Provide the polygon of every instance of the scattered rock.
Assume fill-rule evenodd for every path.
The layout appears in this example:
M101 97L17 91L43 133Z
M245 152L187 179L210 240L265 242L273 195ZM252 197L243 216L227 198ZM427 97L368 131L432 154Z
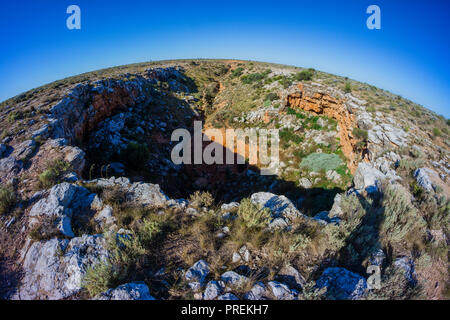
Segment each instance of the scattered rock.
M213 300L215 299L222 294L224 287L224 285L222 281L216 281L214 280L207 283L205 290L203 294L203 299L206 300Z
M279 282L275 281L270 281L269 283L268 281L268 286L277 300L294 300L295 298L294 292L290 290L288 286Z
M227 294L224 294L218 297L217 300L239 300L234 294L230 293L225 293Z
M240 275L237 273L233 271L227 271L221 275L221 280L229 287L233 288L238 287L244 284L248 279L247 277Z
M209 273L209 265L203 260L198 260L193 266L188 269L185 275L186 280L189 281L196 281L202 283L203 283Z
M131 283L127 283L120 286L114 289L110 289L107 291L94 298L94 300L155 300L155 298L150 295L149 289L147 285L142 282L135 282Z
M18 172L19 173L23 166L22 161L18 161L15 157L11 156L9 156L9 157L1 159L0 160L0 180L2 181L6 181L17 176Z
M351 272L346 269L337 267L333 267L331 268L327 268L323 273L321 277L317 280L316 284L318 288L327 288L326 296L330 299L343 300L353 300L360 299L364 295L367 288L367 284L365 278L355 273Z
M278 273L275 279L280 282L283 283L287 284L291 289L301 290L304 285L306 284L306 280L304 278L294 267L290 266L284 266Z
M415 286L417 282L417 276L415 272L415 268L413 260L407 257L400 257L395 260L394 263L395 266L402 269L404 271L405 277L409 284L413 286Z
M299 185L304 188L307 189L311 188L312 187L312 183L308 178L304 178L304 177L299 180Z
M249 300L264 300L268 299L267 289L265 285L261 282L259 282L255 284L249 292L245 294L244 299Z

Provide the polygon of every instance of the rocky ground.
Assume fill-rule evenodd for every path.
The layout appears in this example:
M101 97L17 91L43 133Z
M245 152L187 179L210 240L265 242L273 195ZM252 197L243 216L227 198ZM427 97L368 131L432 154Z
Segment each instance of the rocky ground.
M229 60L182 60L132 65L99 71L59 81L10 99L0 105L1 142L0 147L0 295L6 299L434 299L448 299L449 173L449 121L403 98L365 84L313 70L263 63ZM206 128L258 128L279 129L281 163L276 175L262 176L259 165L174 165L169 155L176 142L170 142L171 132L179 127L191 130L195 120L204 122ZM380 287L374 288L367 272L369 266L377 266L381 272Z

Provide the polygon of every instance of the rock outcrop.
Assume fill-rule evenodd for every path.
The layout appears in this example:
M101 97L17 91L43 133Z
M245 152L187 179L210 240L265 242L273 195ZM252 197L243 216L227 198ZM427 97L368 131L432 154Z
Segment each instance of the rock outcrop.
M316 115L323 115L337 120L339 127L339 135L341 147L343 152L349 161L349 169L353 172L355 171L359 160L358 155L355 153L357 140L353 136L352 132L353 128L357 127L355 116L352 112L350 112L345 103L344 97L340 97L336 92L327 92L323 91L319 88L303 84L299 84L296 89L286 95L285 100L285 107L297 108L307 112L310 112Z
M93 267L97 263L108 258L109 254L106 248L106 242L104 238L98 235L89 236L86 235L69 240L65 239L54 239L33 243L26 254L23 266L24 277L21 285L15 298L24 300L35 299L49 299L53 300L67 298L75 294L81 290L83 277L89 267Z

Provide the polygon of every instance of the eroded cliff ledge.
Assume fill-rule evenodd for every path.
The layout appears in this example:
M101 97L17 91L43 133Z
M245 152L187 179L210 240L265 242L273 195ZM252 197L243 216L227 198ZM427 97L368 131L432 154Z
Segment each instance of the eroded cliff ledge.
M353 174L357 167L360 156L358 154L356 146L357 140L352 133L353 129L357 126L355 115L350 112L345 102L345 97L340 97L335 93L322 91L321 89L310 85L298 84L296 88L288 93L285 98L284 104L286 108L300 109L307 112L310 112L315 115L321 115L334 119L338 122L339 130L339 138L341 147L344 154L348 160L348 166Z

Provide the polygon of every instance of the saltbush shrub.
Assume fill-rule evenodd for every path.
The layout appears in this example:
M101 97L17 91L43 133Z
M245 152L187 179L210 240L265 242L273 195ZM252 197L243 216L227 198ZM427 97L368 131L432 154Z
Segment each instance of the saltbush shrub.
M0 186L0 215L7 213L16 202L17 199L16 194L13 187L11 186Z
M270 210L267 208L262 208L255 204L250 200L250 199L246 198L241 201L238 211L238 217L242 222L247 229L260 229L266 227L270 221L271 217Z
M318 172L322 170L326 171L330 170L334 170L343 164L342 160L337 154L314 153L309 155L303 159L300 165L302 167L307 167L310 171Z
M49 188L61 182L63 176L71 170L71 166L68 162L61 160L56 160L49 165L48 168L39 175L39 183L40 187L45 188Z

